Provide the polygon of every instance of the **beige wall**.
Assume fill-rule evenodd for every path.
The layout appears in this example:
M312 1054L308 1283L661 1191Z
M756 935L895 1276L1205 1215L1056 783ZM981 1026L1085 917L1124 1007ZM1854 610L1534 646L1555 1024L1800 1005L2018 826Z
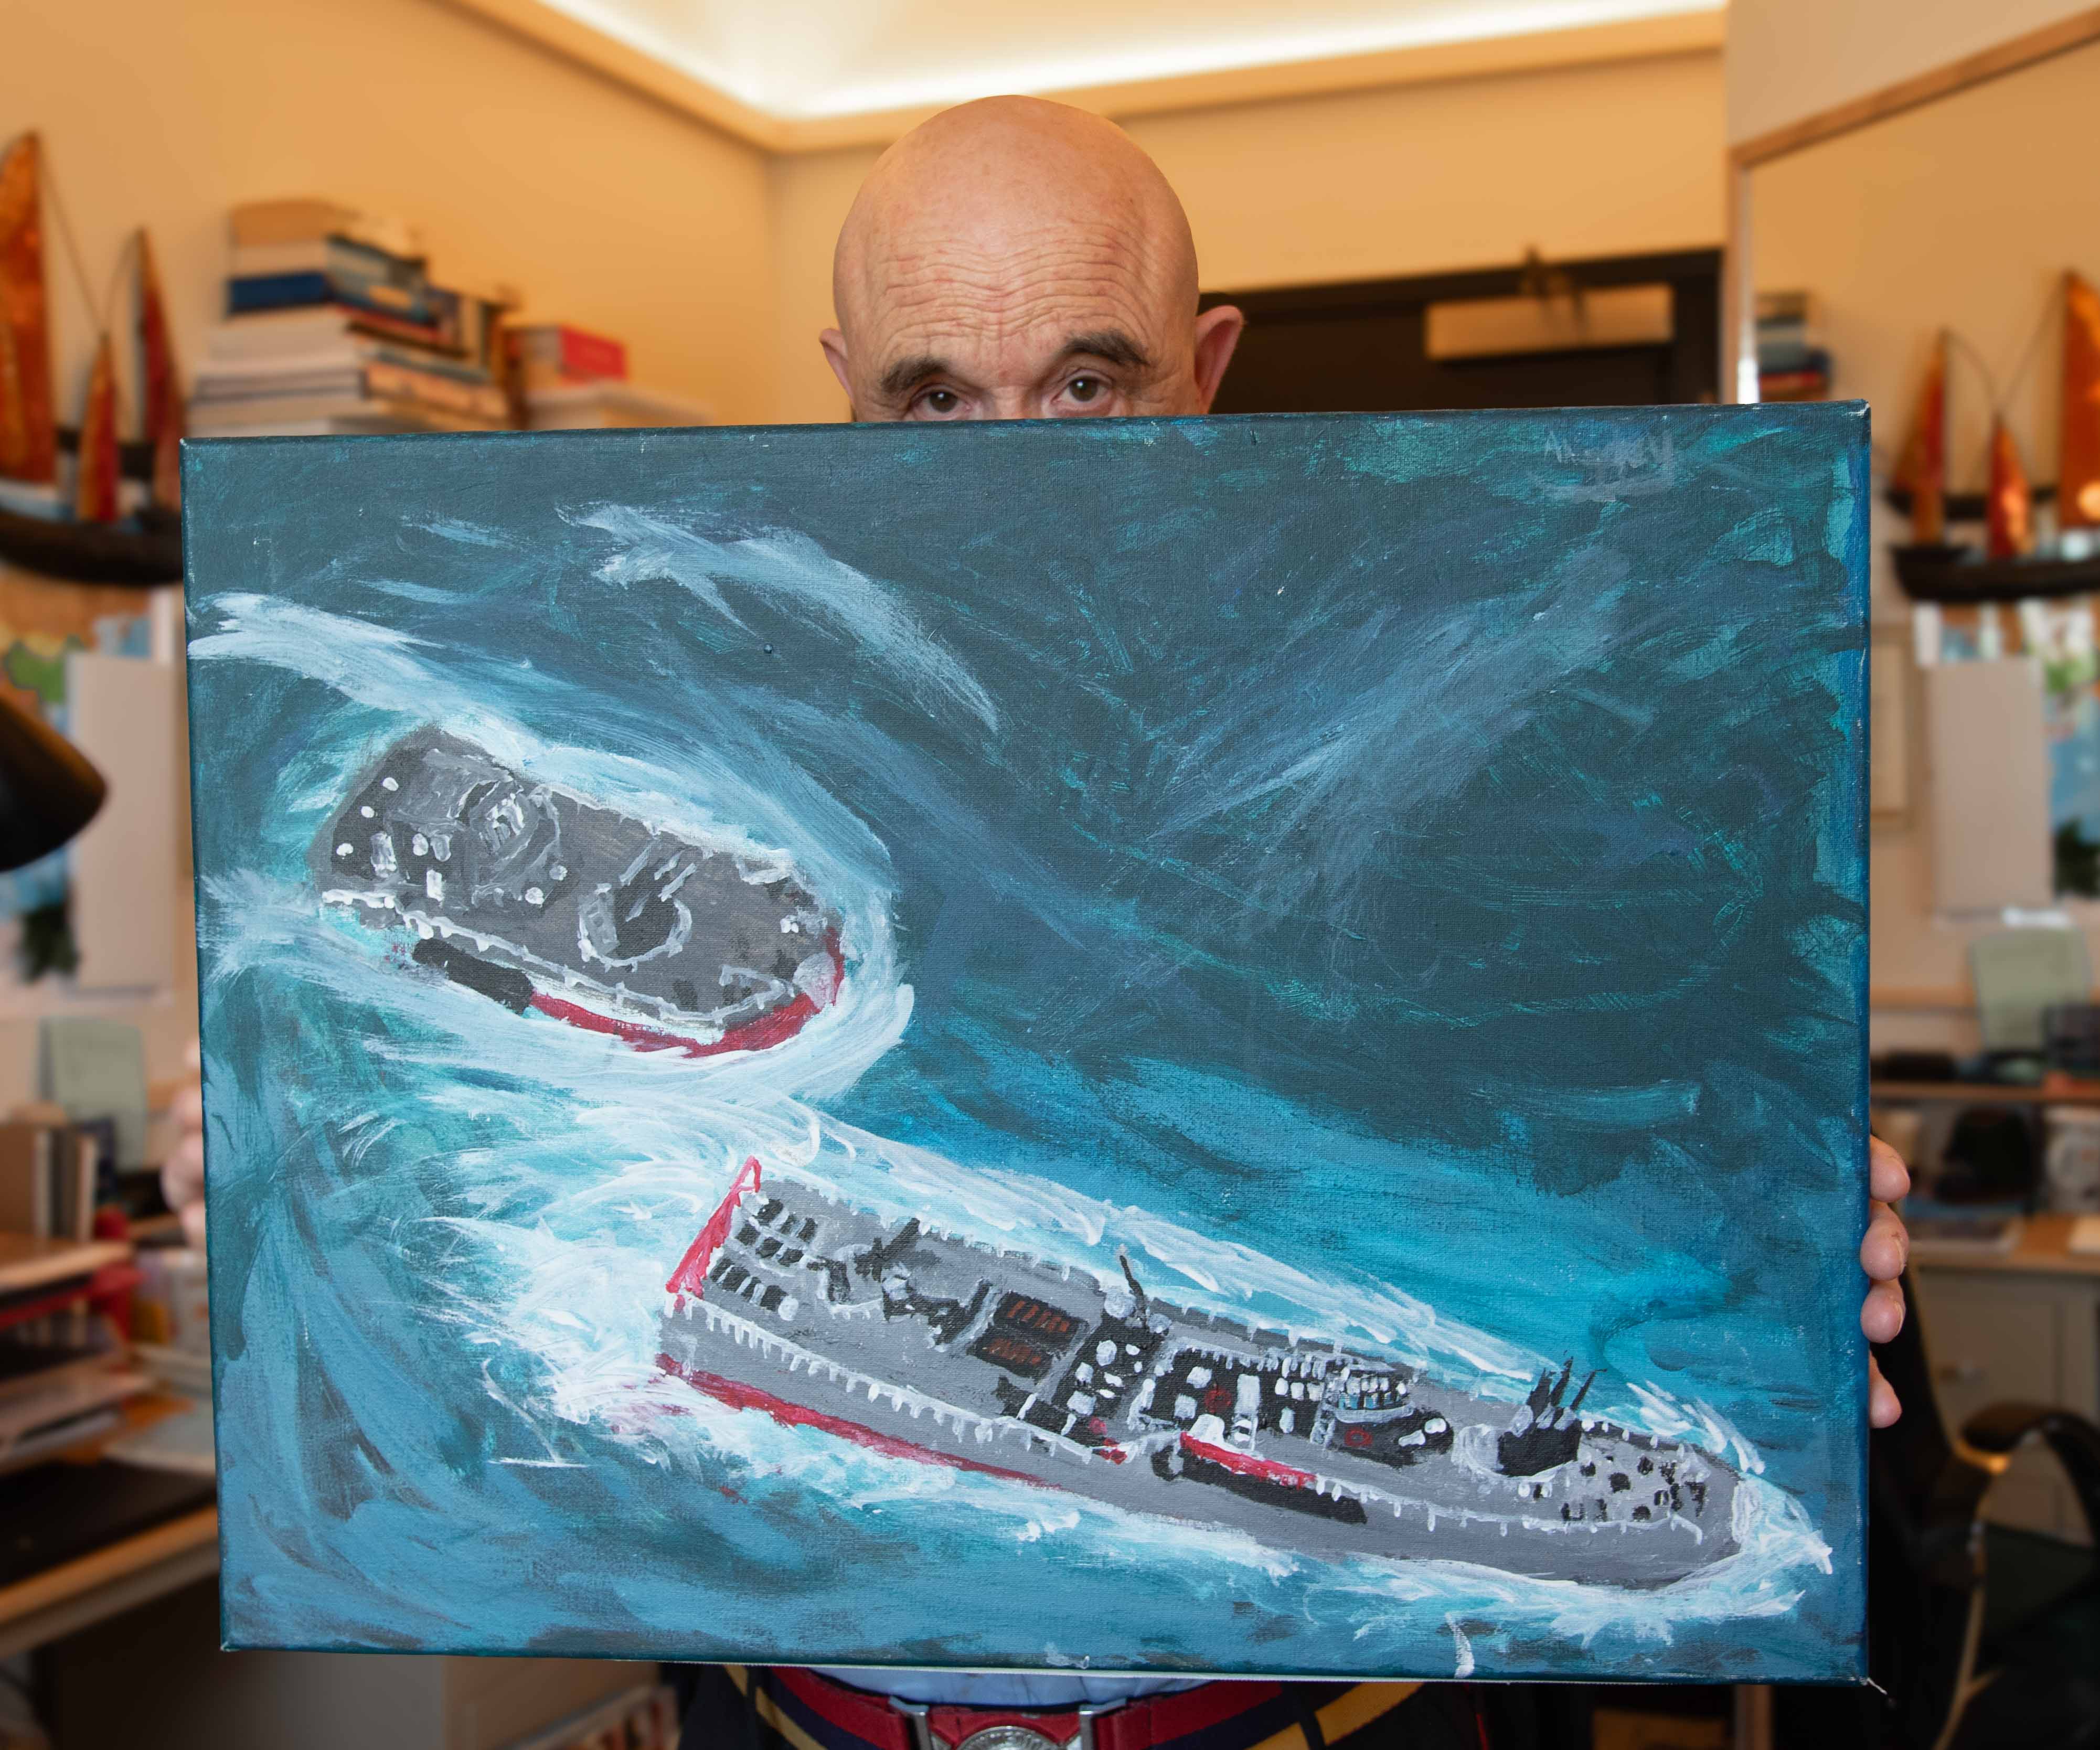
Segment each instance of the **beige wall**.
M2006 390L2007 417L2036 481L2054 478L2060 324L2052 304L2060 274L2071 266L2100 280L2100 179L2090 165L2091 121L2100 85L2100 45L2075 51L1767 165L1752 174L1754 279L1761 289L1808 288L1815 296L1835 364L1835 392L1873 403L1878 475L1901 443L1932 332L1943 324L1969 342ZM1935 918L1922 809L1908 824L1875 827L1873 844L1872 980L1884 993L1965 985L1965 945L1976 928ZM1988 411L1980 376L1960 357L1951 371L1950 472L1957 490L1983 486ZM1908 607L1890 575L1885 547L1905 536L1905 524L1876 505L1874 607L1881 635L1907 639ZM1950 1037L1943 1013L1887 1006L1876 1014L1877 1043Z
M2088 8L2087 0L1731 0L1727 8L1727 128L1732 143L1755 137L2052 24Z
M70 0L49 4L9 5L0 37L0 135L39 127L99 298L130 228L143 221L153 232L182 356L193 362L222 294L226 214L235 202L276 196L315 193L406 217L421 227L437 267L518 284L533 311L626 337L639 380L707 402L726 420L762 420L772 406L771 359L748 337L768 326L772 286L765 163L754 149L434 0ZM73 280L62 259L51 268L61 337L60 388L69 412L78 394L90 338Z
M1722 232L1722 66L1713 51L1125 119L1127 129L1158 161L1189 209L1207 288L1231 289L1382 277L1514 262L1532 245L1550 257L1647 252L1716 245ZM814 334L830 322L829 255L836 230L876 152L870 148L778 159L771 169L779 296L779 418L824 421L844 417L844 401L816 349Z
M39 129L99 298L130 228L143 221L152 231L182 358L193 365L222 294L227 211L236 201L284 194L323 194L407 217L422 227L438 266L518 284L536 311L626 337L638 379L709 403L726 420L764 420L773 408L772 350L750 337L771 334L772 277L765 168L758 152L432 0L68 0L6 6L0 30L0 138L27 126ZM153 1077L176 1074L196 1019L183 871L170 867L142 900L161 899L179 917L178 988L152 1006L97 1003L90 1010L142 1025ZM54 223L50 240L62 417L77 419L91 333ZM18 1012L51 1001L39 990L0 1020L0 1106L27 1095L34 1073L34 1023Z

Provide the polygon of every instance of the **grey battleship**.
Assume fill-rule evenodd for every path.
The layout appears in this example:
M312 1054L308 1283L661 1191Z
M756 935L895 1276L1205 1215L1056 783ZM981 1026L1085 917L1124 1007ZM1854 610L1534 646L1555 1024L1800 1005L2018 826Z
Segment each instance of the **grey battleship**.
M999 1475L1320 1556L1437 1557L1537 1576L1651 1586L1679 1578L1736 1549L1737 1475L1715 1454L1582 1413L1593 1375L1577 1383L1573 1364L1545 1372L1519 1406L1476 1396L1392 1360L1299 1334L1254 1328L1161 1300L1122 1259L1122 1280L1106 1282L912 1219L894 1224L761 1166L752 1159L668 1281L659 1365L720 1402L907 1458Z
M324 901L412 936L412 961L520 1012L532 1010L648 1048L678 1048L694 1056L767 1047L788 1038L836 998L843 975L839 921L786 862L708 848L520 774L458 737L425 727L395 743L352 782L345 801L314 842L309 863Z

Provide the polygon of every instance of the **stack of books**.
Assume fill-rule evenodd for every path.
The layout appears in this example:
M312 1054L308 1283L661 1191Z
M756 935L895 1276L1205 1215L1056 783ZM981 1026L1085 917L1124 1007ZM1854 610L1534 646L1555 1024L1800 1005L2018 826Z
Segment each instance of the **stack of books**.
M35 1238L86 1241L92 1236L104 1154L114 1153L109 1121L76 1126L51 1109L51 1119L17 1117L0 1125L0 1230Z
M211 330L189 410L189 431L203 437L504 429L514 423L503 372L501 314L516 298L505 289L474 288L433 279L417 239L406 225L366 215L329 201L302 198L253 204L234 209L226 320Z
M512 325L507 331L512 390L529 428L537 430L679 426L708 424L712 417L706 408L637 387L629 381L626 349L620 342L562 324Z
M1757 298L1756 324L1760 399L1767 401L1807 401L1825 399L1831 389L1832 362L1829 352L1815 343L1811 335L1811 300L1807 291L1759 293Z

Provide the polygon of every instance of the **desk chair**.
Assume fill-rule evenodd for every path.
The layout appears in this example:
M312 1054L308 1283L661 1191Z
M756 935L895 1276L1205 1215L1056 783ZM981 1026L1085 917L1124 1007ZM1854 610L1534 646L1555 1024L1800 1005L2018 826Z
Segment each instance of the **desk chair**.
M1870 1438L1869 1630L1871 1669L1889 1698L1884 1742L1928 1750L2081 1750L2100 1746L2100 1570L2092 1552L1983 1524L1977 1514L1985 1493L2016 1446L2033 1437L2046 1440L2069 1475L2095 1539L2100 1541L2100 1427L2055 1406L2002 1402L1976 1413L1951 1439L1935 1402L1926 1350L1906 1276L1903 1285L1911 1313L1897 1339L1877 1350L1880 1364L1905 1405L1901 1421Z

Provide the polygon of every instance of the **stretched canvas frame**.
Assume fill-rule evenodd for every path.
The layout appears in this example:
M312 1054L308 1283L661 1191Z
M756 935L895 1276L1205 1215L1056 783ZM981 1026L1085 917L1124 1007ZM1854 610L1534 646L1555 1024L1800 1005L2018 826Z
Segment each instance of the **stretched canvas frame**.
M264 441L185 446L189 647L225 1627L230 1644L817 1663L1306 1674L1842 1680L1863 1673L1864 1347L1856 1324L1864 1192L1865 412L1855 406Z

